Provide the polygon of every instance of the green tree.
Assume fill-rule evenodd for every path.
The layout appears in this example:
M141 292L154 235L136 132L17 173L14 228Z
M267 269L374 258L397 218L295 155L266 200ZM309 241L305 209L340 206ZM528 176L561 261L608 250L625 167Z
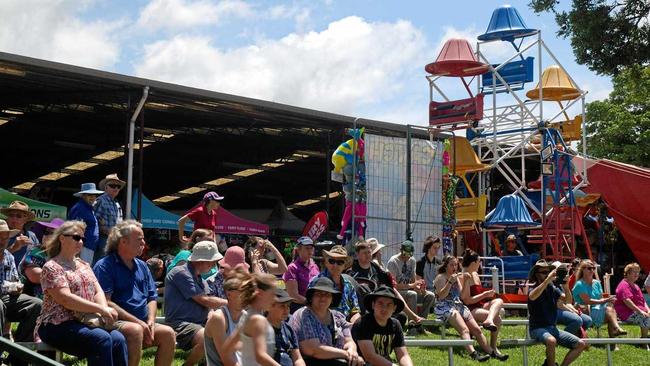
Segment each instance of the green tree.
M650 167L650 67L641 67L637 66L624 70L613 78L613 90L607 100L590 102L587 106L587 153L596 157L609 159L645 167Z
M615 75L627 67L638 65L650 65L650 0L573 0L569 11L560 10L560 0L531 0L529 5L536 13L545 12L551 12L555 14L556 21L560 28L557 32L559 36L570 39L577 62L586 65L592 70L600 74Z

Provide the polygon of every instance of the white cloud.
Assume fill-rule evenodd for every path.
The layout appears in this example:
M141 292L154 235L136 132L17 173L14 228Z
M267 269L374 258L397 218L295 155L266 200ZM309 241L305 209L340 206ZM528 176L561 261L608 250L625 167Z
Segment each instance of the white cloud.
M293 33L281 39L260 41L250 46L226 50L216 48L208 37L177 36L170 39L156 42L145 47L145 54L141 62L135 69L137 75L176 83L306 107L341 113L351 113L363 106L381 102L397 95L399 91L405 88L404 81L410 78L422 76L426 44L423 34L408 21L398 21L391 23L370 23L358 17L348 17L331 23L324 31L301 34Z
M185 29L197 26L201 26L217 24L227 17L233 17L244 18L252 16L254 13L250 5L244 1L240 0L224 0L220 1L204 0L193 1L189 0L152 0L141 11L137 24L139 27L154 31L161 29L168 29L172 30Z
M8 1L2 0L0 4L3 11L3 19L0 25L0 47L2 51L94 68L109 69L119 60L120 49L117 40L111 35L123 25L118 21L85 21L76 15L84 11L92 2L88 0L62 0L42 1L36 0Z

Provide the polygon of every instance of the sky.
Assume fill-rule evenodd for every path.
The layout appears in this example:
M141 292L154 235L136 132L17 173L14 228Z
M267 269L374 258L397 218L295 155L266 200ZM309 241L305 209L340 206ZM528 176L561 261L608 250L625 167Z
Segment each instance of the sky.
M454 37L468 38L475 47L476 36L484 32L494 9L506 3L492 0L405 0L399 1L343 0L278 1L212 0L0 0L3 17L0 27L0 51L168 82L324 111L403 124L427 125L429 90L424 66L435 60L445 40ZM551 14L536 15L527 7L528 0L515 0L507 3L518 9L528 27L542 30L543 40L581 88L588 91L587 102L606 98L612 87L609 79L597 75L575 61L569 40L556 37L557 26ZM491 63L499 63L513 55L513 48L504 42L486 46L486 56ZM459 80L448 78L441 85L448 97L467 98ZM555 63L548 57L543 56L545 66Z

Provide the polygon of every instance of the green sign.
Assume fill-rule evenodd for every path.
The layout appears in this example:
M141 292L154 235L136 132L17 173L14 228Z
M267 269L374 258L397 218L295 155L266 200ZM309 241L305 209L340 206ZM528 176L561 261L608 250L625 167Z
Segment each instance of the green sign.
M67 210L66 207L38 201L20 196L4 189L0 188L0 208L8 207L10 203L17 200L25 202L36 216L36 221L43 221L48 222L56 218L66 219ZM5 218L4 215L0 214L0 218Z

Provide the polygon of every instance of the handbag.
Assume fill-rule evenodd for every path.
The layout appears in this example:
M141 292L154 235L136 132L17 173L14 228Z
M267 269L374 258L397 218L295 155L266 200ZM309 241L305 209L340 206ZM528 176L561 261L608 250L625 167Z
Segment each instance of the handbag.
M92 313L74 312L73 315L74 319L85 325L90 328L101 328L105 330L110 331L117 329L117 326L114 324L108 325L100 314L96 313Z

